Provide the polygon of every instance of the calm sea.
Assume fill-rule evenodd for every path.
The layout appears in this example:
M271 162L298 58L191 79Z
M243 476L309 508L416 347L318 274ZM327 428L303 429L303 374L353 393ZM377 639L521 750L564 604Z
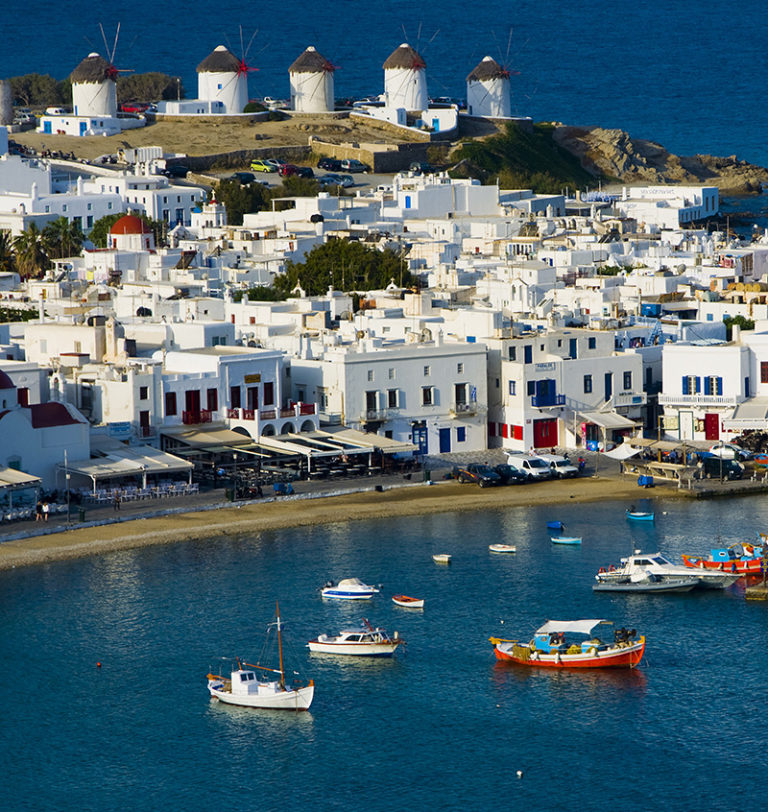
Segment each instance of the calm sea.
M752 500L656 503L657 522L650 526L630 525L622 503L453 514L262 533L127 552L0 573L0 684L4 698L0 755L5 768L0 793L3 810L204 810L248 807L261 810L364 809L462 810L510 808L533 810L759 809L754 778L765 775L761 716L768 663L766 605L744 601L743 590L672 596L608 596L591 593L594 572L633 548L677 554L753 536L768 524L768 505ZM496 664L487 636L527 637L543 620L604 617L647 635L647 656L639 670L623 673L542 673ZM287 665L316 681L315 703L306 715L227 708L209 700L204 676L222 654L258 658L276 598L288 623ZM404 636L409 645L391 661L345 662L309 654L303 645L311 636L359 622L362 616ZM382 593L363 605L322 601L317 590L327 579L349 576L383 584ZM554 518L564 521L569 533L584 535L581 548L552 546L545 524ZM424 612L399 609L389 599L396 591L427 598ZM518 544L517 556L491 555L487 544L500 540ZM436 551L453 554L452 566L437 566L430 559Z
M111 49L117 22L122 24L115 60L118 67L142 72L156 70L182 76L189 95L196 94L195 66L218 44L227 44L240 56L253 36L246 61L260 70L249 75L251 97L288 95L287 66L311 43L338 67L335 92L341 97L378 93L383 90L382 62L404 39L412 43L426 58L429 94L464 97L466 76L487 53L518 74L513 77L514 111L540 120L623 128L635 136L657 140L676 153L736 154L745 159L768 166L768 107L761 103L766 65L768 18L761 0L711 0L705 4L680 3L675 0L616 0L609 4L572 0L520 0L514 3L489 0L478 7L456 0L425 4L402 0L381 3L370 0L339 0L319 5L309 1L247 3L240 0L188 0L182 4L157 3L153 0L103 0L96 5L79 0L32 0L15 4L0 24L4 45L0 52L0 77L36 71L64 78L91 49L105 52L98 23L104 24Z

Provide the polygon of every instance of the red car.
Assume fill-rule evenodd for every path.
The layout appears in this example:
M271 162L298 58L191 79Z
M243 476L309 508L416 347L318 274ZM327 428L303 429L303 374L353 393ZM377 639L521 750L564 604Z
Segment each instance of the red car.
M280 175L284 177L294 176L294 175L307 178L314 178L314 171L309 167L298 166L291 164L282 164L278 170Z

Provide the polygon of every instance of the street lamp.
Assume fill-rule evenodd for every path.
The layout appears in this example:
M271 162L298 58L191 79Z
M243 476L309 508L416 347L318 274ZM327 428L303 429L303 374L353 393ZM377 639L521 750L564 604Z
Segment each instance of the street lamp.
M237 460L238 456L236 451L233 454L234 467L233 484L233 501L237 501Z

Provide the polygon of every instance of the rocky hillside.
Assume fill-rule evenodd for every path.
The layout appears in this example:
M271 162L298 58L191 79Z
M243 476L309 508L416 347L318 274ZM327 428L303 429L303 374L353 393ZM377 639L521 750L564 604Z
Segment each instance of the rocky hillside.
M717 185L723 193L744 194L760 192L764 185L768 185L768 169L732 157L720 157L705 155L679 156L671 153L658 143L632 138L623 130L594 127L580 127L556 125L553 135L555 142L579 159L583 168L595 176L605 176L629 184L647 183L651 184L680 183Z

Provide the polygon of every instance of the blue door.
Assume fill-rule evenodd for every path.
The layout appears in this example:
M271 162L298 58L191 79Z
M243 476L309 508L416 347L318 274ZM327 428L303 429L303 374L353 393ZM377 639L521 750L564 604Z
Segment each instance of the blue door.
M612 396L612 373L605 373L604 379L605 385L605 392L604 397L607 402Z
M450 453L451 449L451 432L450 428L441 428L439 431L439 449L440 453Z
M435 132L439 132L440 128L440 120L437 118L433 118L432 123L432 127Z
M43 133L46 134L52 134L52 125L51 121L44 121L43 124Z
M569 355L571 359L577 359L577 339L569 339Z
M556 405L556 382L552 379L545 379L536 381L536 392L533 406L540 407L547 407Z
M87 129L87 122L80 122L79 127L81 137L83 135L84 135Z
M425 456L428 452L428 441L426 424L422 423L419 424L415 423L412 426L412 441L414 445L418 446L418 453Z

